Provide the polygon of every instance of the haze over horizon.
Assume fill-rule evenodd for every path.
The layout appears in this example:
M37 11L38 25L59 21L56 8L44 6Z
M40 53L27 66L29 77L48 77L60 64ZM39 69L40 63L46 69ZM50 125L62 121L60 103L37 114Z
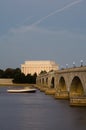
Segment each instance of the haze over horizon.
M52 60L54 61L61 66L61 65L65 67L67 63L68 64L70 68L71 67L74 61L78 67L80 65L80 61L83 60L83 64L86 65L86 57L85 59L86 54L85 49L86 51L86 19L85 15L86 9L86 1L84 0L52 0L14 0L0 0L0 46L1 44L0 51L0 69L4 69L10 67L10 68L14 68L21 67L19 66L25 62L23 61L30 60Z

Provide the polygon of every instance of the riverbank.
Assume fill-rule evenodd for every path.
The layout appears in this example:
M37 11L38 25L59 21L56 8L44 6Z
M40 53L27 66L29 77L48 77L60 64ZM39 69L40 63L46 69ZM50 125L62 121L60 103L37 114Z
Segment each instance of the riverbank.
M0 84L1 88L3 86L19 86L23 87L27 86L31 86L35 87L35 84Z

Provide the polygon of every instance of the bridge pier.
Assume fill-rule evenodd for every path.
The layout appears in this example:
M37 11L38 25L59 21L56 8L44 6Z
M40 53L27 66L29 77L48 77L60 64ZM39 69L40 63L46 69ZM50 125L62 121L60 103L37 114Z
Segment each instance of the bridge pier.
M42 92L45 92L47 88L45 87L41 87L38 89Z
M45 92L45 94L50 95L55 95L56 91L56 89L54 88L47 88Z
M38 90L39 89L41 92L45 92L47 88L47 86L38 85L36 86Z
M85 96L81 97L74 97L70 98L70 106L86 106L86 96L84 97Z
M55 95L55 98L58 99L69 99L69 95L68 91L57 91Z

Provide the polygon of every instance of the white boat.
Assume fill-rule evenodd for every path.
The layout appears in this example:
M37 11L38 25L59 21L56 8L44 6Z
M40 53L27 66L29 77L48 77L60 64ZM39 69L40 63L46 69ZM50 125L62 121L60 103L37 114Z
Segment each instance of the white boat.
M36 92L36 89L34 88L27 88L23 89L7 89L7 92L12 93L31 93Z

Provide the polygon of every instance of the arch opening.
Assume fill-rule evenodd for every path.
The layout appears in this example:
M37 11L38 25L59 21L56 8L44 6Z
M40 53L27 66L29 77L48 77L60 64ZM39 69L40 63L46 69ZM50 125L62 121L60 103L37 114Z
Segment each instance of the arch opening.
M84 95L84 91L82 83L79 77L75 76L77 77L73 77L75 78L73 79L70 87L70 97L76 96L80 96Z
M39 79L39 83L41 84L41 79Z
M48 76L46 79L46 83L48 86Z
M51 82L51 88L54 88L55 86L55 81L54 77L52 77Z
M42 84L44 84L44 78L42 78Z
M59 81L59 90L62 91L67 91L66 85L65 81L63 77L61 77Z

